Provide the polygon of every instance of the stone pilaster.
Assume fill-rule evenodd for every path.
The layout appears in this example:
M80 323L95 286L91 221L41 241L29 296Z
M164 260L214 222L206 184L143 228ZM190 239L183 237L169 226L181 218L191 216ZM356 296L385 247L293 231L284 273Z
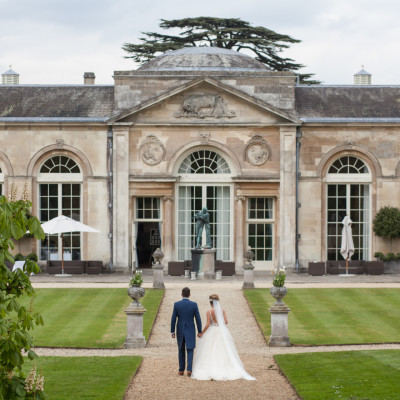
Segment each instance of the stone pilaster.
M164 260L165 272L168 268L168 262L173 260L173 197L167 196L162 197L164 204L163 227L163 240L162 247L164 254Z
M243 261L244 245L244 238L245 236L243 232L243 210L245 199L245 197L238 195L236 197L235 226L235 275L242 275L243 273L242 265Z
M129 271L129 218L127 218L129 207L129 128L131 124L117 124L113 126L113 267L115 271L125 272Z
M296 200L295 196L296 190L296 127L280 127L280 171L279 226L278 244L279 248L279 266L285 266L290 269L295 269L295 224Z

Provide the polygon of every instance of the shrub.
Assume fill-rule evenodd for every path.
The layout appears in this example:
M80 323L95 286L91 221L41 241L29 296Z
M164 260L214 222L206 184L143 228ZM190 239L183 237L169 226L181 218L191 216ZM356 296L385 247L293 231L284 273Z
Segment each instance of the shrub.
M27 256L26 257L27 260L32 260L36 262L38 261L38 257L36 253L34 252L31 253Z
M373 229L376 235L382 237L386 237L390 239L396 238L400 238L400 210L395 207L385 206L380 209L373 220Z
M21 253L17 253L14 257L14 260L17 261L24 261L25 259L25 258Z

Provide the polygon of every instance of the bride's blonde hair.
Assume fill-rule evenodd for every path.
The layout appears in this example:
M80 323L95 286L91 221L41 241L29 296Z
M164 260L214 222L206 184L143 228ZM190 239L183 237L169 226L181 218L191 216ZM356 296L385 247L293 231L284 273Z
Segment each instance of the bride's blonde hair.
M209 299L210 303L213 303L214 299L215 300L219 301L219 296L217 294L213 294L209 296Z

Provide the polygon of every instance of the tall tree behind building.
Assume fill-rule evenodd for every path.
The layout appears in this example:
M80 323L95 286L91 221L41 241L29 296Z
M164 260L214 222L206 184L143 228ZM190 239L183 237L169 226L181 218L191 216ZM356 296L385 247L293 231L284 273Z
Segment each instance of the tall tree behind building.
M214 46L239 51L247 50L254 53L256 59L265 64L272 70L278 71L287 70L297 71L305 66L295 62L290 58L284 58L278 55L292 44L302 42L287 35L280 34L264 27L253 27L247 22L237 18L196 17L171 20L161 20L160 27L166 30L179 28L183 31L176 35L170 35L154 32L141 32L146 36L141 38L139 44L125 43L122 49L131 55L125 57L132 58L135 62L144 63L164 52L190 46ZM300 83L309 84L317 84L321 82L310 79L314 74L303 74L299 73Z

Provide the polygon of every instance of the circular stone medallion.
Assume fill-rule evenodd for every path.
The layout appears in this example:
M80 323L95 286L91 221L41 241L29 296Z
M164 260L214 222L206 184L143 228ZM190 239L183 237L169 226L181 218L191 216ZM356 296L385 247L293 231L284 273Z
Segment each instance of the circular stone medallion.
M248 145L246 151L246 159L252 164L256 166L263 165L270 157L270 151L267 145L267 144L260 142L255 142Z
M163 145L157 138L153 136L149 136L142 144L139 151L141 159L148 165L155 165L161 162L164 157L165 153L165 149Z

